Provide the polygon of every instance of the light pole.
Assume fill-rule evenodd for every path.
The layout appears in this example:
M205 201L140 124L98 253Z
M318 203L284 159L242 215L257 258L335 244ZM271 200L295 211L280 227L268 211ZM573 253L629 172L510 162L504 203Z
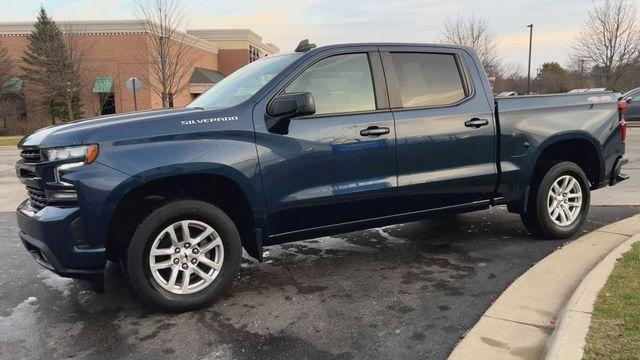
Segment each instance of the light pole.
M584 77L584 64L586 60L587 59L580 59L581 66L580 75L581 73L580 80L580 86L583 87L584 87L584 82L585 84Z
M532 36L533 24L530 24L526 26L530 29L529 50L528 63L527 84L527 94L530 94L530 87L531 79L530 75L531 65L532 42Z

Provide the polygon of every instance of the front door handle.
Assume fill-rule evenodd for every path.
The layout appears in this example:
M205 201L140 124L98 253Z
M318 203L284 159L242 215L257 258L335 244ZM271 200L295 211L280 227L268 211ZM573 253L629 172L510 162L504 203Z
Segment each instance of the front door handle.
M371 126L366 129L361 130L360 133L361 136L374 137L376 137L390 133L390 129L386 127Z
M465 121L464 125L467 127L475 128L479 128L483 126L485 126L489 124L489 120L485 119L474 118L467 121Z

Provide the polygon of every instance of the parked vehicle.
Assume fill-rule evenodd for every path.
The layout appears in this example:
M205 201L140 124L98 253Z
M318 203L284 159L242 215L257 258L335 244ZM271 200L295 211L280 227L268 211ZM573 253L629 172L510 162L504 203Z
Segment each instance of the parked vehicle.
M640 87L629 91L623 95L623 99L624 99L628 102L625 118L628 121L640 121Z
M263 246L415 220L437 215L468 212L506 204L510 212L519 213L528 230L543 238L565 238L575 233L587 216L591 191L624 179L619 170L626 163L624 109L617 93L494 97L478 56L470 48L439 45L391 44L354 44L314 48L303 41L295 53L271 56L249 64L223 80L184 109L158 110L101 117L42 129L24 138L19 145L22 158L15 167L30 196L17 209L21 240L39 264L61 275L101 281L107 259L121 264L134 290L149 304L166 311L184 311L209 305L233 282L240 267L242 248L261 261Z
M570 94L583 93L598 93L607 91L607 88L581 88L579 89L573 89L567 92Z

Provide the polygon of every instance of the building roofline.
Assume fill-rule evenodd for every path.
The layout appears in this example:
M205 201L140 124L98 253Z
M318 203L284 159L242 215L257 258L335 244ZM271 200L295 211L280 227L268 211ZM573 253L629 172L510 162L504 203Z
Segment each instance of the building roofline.
M249 29L188 29L187 32L196 36L201 36L210 40L250 40L258 43L262 43L262 37L253 31Z
M214 43L217 41L248 41L258 47L271 53L277 53L281 50L277 46L271 43L263 43L263 38L255 32L250 29L244 28L246 29L188 29L186 32L195 36Z
M64 20L55 22L63 31L67 28L74 26L73 31L80 34L89 35L131 35L151 33L154 32L149 29L145 20L137 20L86 20L72 21ZM33 31L34 21L16 21L14 22L0 22L0 37L7 36L25 36ZM218 53L218 48L215 44L211 42L193 35L188 32L179 32L184 38L185 42L195 47L214 53Z
M277 53L280 52L280 48L276 45L272 43L266 43L265 45L272 50L273 53Z

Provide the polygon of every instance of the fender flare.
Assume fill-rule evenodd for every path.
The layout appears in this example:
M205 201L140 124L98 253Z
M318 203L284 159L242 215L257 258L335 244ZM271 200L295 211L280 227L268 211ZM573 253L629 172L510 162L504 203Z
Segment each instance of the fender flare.
M222 164L201 162L193 162L168 165L146 170L134 175L130 175L130 178L118 185L111 193L105 202L106 206L103 216L108 217L108 222L111 223L115 211L120 203L124 199L134 190L150 182L179 176L192 175L211 175L224 178L236 184L243 193L249 203L254 228L251 233L255 233L256 238L246 240L256 240L255 248L251 247L246 249L252 256L261 260L262 234L268 231L268 222L266 216L266 209L264 205L264 200L257 189L251 184L251 180L238 170L230 166Z
M582 130L571 130L569 131L564 131L553 135L546 139L536 147L532 157L532 165L529 169L527 176L530 186L534 170L542 154L551 146L564 141L575 140L580 140L585 141L593 146L598 160L598 173L599 179L604 179L604 160L602 152L602 146L598 140L591 134Z

